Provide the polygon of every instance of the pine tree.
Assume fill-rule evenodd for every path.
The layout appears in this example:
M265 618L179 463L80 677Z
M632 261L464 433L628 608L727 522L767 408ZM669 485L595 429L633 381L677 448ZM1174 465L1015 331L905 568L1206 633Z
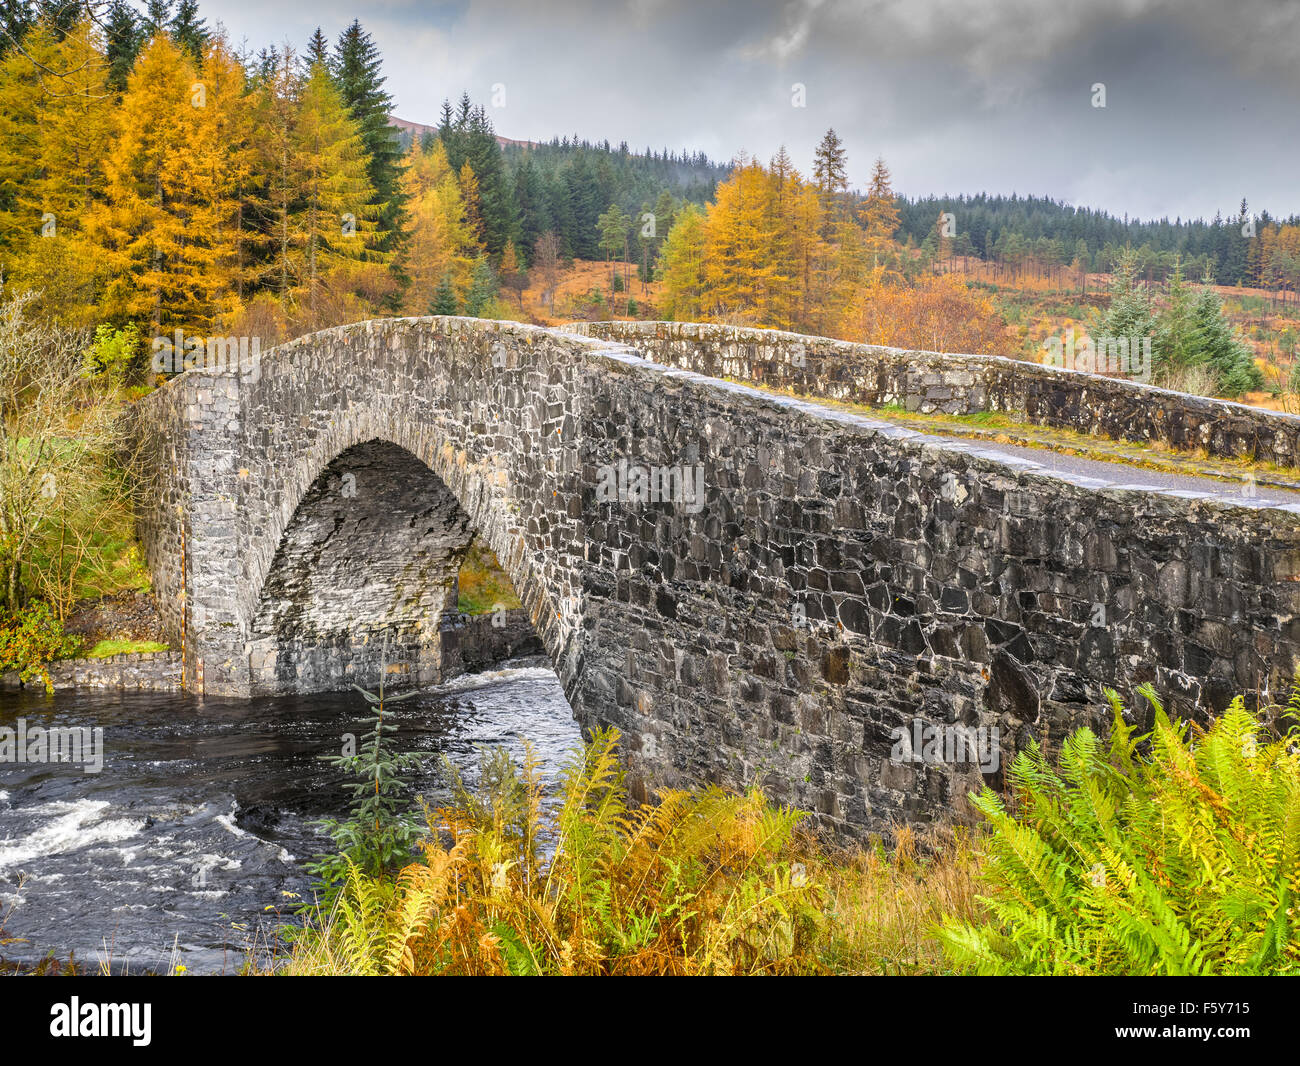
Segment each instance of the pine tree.
M20 193L37 174L35 159L41 134L41 119L45 97L40 72L26 56L16 51L8 51L0 61L0 247L13 248L24 243L40 227L40 211L34 218L29 215L30 206L19 204ZM28 38L27 49L42 48L41 37ZM55 43L50 39L43 47L52 50Z
M1071 266L1079 275L1082 291L1086 292L1086 278L1090 263L1090 255L1087 241L1080 237L1075 244Z
M501 259L499 274L501 283L506 289L516 293L521 312L523 308L523 294L528 284L528 276L526 268L516 250L513 240L508 240Z
M811 272L811 289L808 300L812 313L812 327L817 333L829 334L849 310L861 278L864 254L862 232L853 220L848 202L847 154L838 135L831 128L824 136L815 153L814 176L820 207L819 233L820 239L820 255Z
M251 278L255 285L274 294L279 301L286 301L298 280L294 215L301 196L299 185L299 145L297 139L298 107L297 102L305 76L297 72L292 55L282 55L277 50L264 52L260 58L254 93L258 151L257 168L262 203L254 209L258 229L266 238L264 253L253 266Z
M453 284L453 292L468 292L474 262L483 252L468 219L460 184L450 166L441 143L435 140L432 151L425 153L413 144L402 180L410 217L410 231L403 252L403 268L410 281L403 303L405 313L414 314L427 307L434 287L446 279Z
M348 291L365 292L373 298L383 287L377 275L383 273L383 260L377 249L382 237L377 231L378 208L368 172L368 159L361 125L350 114L328 71L317 63L302 88L296 133L300 191L292 227L298 235L293 253L298 259L294 272L299 282L293 294L313 328L322 322L323 300L339 281ZM365 268L364 263L374 263L379 270Z
M368 179L372 187L379 237L376 247L386 253L400 249L404 226L404 202L400 187L401 165L401 150L397 132L390 124L391 96L384 88L385 78L381 73L382 60L376 45L357 19L341 33L336 46L332 71L341 96L353 119L358 125L368 160Z
M598 245L605 254L607 263L623 252L626 246L631 219L616 204L612 204L598 219L597 228L599 234Z
M1167 305L1158 317L1158 322L1153 341L1153 359L1158 373L1187 369L1201 361L1195 341L1196 324L1194 313L1196 296L1184 280L1181 259L1176 257L1173 271L1167 281L1166 290Z
M459 152L456 138L455 119L453 110L449 100L444 99L440 112L437 134L447 153L449 163L453 169L458 171L463 160L463 153ZM464 94L463 99L468 104L468 95Z
M484 229L482 220L480 195L477 177L469 161L465 160L459 167L458 183L464 206L466 221L474 240L479 243L484 242Z
M833 199L846 191L848 186L847 173L847 156L841 140L833 129L827 130L815 152L814 173L814 180L827 208Z
M107 184L105 202L92 213L90 229L113 276L105 296L109 312L147 319L156 334L178 328L192 334L206 333L218 314L229 308L233 292L237 241L237 200L232 179L225 109L241 107L242 72L227 54L219 60L222 87L206 84L202 107L196 105L193 87L197 73L184 53L164 35L155 35L136 63L117 115L112 149L106 153Z
M116 93L120 94L125 90L128 77L144 41L141 23L131 6L124 0L113 0L105 19L104 30L107 43L107 58L109 66L108 85Z
M191 168L180 163L193 131L194 111L190 98L194 71L181 51L165 35L156 32L135 65L116 116L113 146L106 159L107 199L92 219L92 231L113 277L104 296L108 313L146 319L155 335L177 328L193 333L203 332L213 310L205 298L196 299L194 286L206 264L188 216L201 192L193 187ZM152 5L151 16L160 12Z
M1109 340L1126 340L1129 344L1140 343L1153 336L1155 321L1149 295L1138 279L1138 253L1130 247L1121 252L1114 266L1109 308L1101 319L1097 334Z
M816 186L801 181L789 200L785 224L791 231L791 256L794 268L794 280L791 285L798 298L794 316L795 324L801 329L815 331L817 325L824 323L823 307L814 304L814 297L819 290L821 276L830 257L830 251L821 236L822 222L821 201Z
M506 242L515 236L516 222L513 195L503 161L501 149L491 124L481 106L473 109L465 125L457 131L463 147L465 161L470 164L478 184L478 199L483 241L490 255L499 256L504 250Z
M541 234L552 228L553 222L545 187L538 171L530 157L525 156L514 174L512 183L518 219L518 247L533 248Z
M539 237L534 247L533 261L534 272L538 277L540 303L545 307L553 307L554 293L558 282L559 270L559 257L560 243L558 235L550 229Z
M1214 290L1212 277L1207 274L1195 302L1193 313L1193 344L1196 350L1196 360L1205 362L1215 371L1219 395L1235 397L1244 392L1262 387L1263 379L1249 348L1238 338L1231 324L1223 313L1221 297Z
M31 0L11 0L0 7L0 60L18 48L27 33L37 22L37 13L35 5Z
M172 17L171 10L171 0L147 0L146 11L143 21L144 34L147 41L155 36L166 33L170 25Z
M328 69L331 61L329 42L319 26L314 31L308 43L304 58L304 64L308 72L318 63Z
M105 186L104 160L108 151L112 115L106 80L108 68L91 23L85 19L65 30L44 19L26 34L23 53L12 53L0 62L0 201L0 237L12 251L5 264L6 280L39 294L34 310L78 326L92 320L102 264L84 238L89 217ZM41 75L41 69L67 72L57 77Z
M712 317L722 317L730 321L762 322L779 281L773 255L776 220L773 213L772 187L767 175L757 162L742 160L727 181L718 186L715 203L709 209L705 222L705 312Z
M883 269L896 275L898 271L894 268L898 247L894 238L899 226L899 212L896 199L891 186L891 175L883 159L878 158L874 164L867 197L862 209L862 220L866 230L866 250L871 259L873 269Z
M678 212L673 225L666 237L660 254L659 269L665 288L663 312L669 320L684 321L698 321L702 316L702 304L704 288L704 257L705 241L703 212L695 205L688 203Z
M89 20L84 20L62 34L40 34L49 50L46 65L67 72L55 88L46 87L40 112L40 136L34 160L38 176L25 192L30 209L52 212L78 229L95 199L101 195L104 182L103 157L107 153L112 112L106 85L108 69L97 34ZM30 47L39 49L43 46L32 40Z
M771 255L773 274L764 312L764 324L778 328L790 328L801 324L805 305L804 280L804 235L800 210L803 205L804 183L783 145L770 163L770 211L773 217Z
M259 172L258 113L252 102L245 70L224 36L210 35L204 47L204 80L207 100L199 119L204 134L202 142L208 155L212 182L219 199L214 203L216 228L222 251L221 269L227 276L221 303L230 310L242 304L256 268L258 254L270 241L257 227L267 208L263 175Z
M176 11L170 22L171 36L176 43L197 66L201 66L204 52L211 35L205 24L205 20L199 17L197 0L178 0Z
M465 300L465 314L470 317L480 317L486 312L491 311L498 295L498 285L490 266L485 257L477 260L473 267L471 284Z
M611 292L620 292L627 291L627 265L630 249L629 238L632 226L632 219L616 205L612 203L607 211L599 217L597 225L600 234L599 243L600 248L607 253L607 263L616 257L623 266L622 272L612 268L610 275Z
M452 282L450 272L444 274L435 293L433 301L427 313L434 315L451 316L460 315L460 309L455 287Z

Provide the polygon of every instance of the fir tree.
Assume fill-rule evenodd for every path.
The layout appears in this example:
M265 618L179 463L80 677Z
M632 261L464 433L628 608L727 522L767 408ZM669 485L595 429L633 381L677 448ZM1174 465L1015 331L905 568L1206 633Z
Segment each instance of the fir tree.
M171 8L171 0L148 0L145 15L143 19L143 28L146 39L151 39L160 34L166 33L170 25L172 17Z
M330 906L352 866L373 877L408 863L424 826L411 812L411 786L407 777L421 765L419 753L393 753L386 744L398 727L384 721L386 707L419 695L418 688L394 696L386 694L384 683L387 672L388 634L385 630L380 663L380 682L376 693L353 685L373 710L369 732L363 735L361 749L356 753L320 757L353 778L346 787L352 794L349 817L343 821L326 818L313 823L334 841L337 853L317 855L307 869L316 876L317 905Z
M865 251L870 260L870 267L880 275L879 280L890 275L898 278L897 261L898 245L893 237L899 226L899 212L891 184L891 175L883 159L879 157L874 164L867 197L862 210L862 220L865 227ZM935 252L938 247L936 236Z
M1096 333L1100 337L1114 340L1125 339L1130 344L1141 343L1154 334L1155 320L1149 294L1137 278L1139 261L1137 252L1131 248L1125 248L1114 265L1109 308L1102 317Z
M1235 397L1244 392L1261 387L1263 379L1249 348L1239 340L1223 312L1221 297L1213 290L1212 278L1207 275L1203 280L1202 288L1196 299L1193 311L1194 332L1193 336L1198 360L1209 364L1216 374L1218 391L1221 395Z
M343 100L359 127L363 144L368 155L368 177L374 192L374 204L378 209L379 249L390 252L400 248L404 214L404 200L400 189L401 150L396 131L390 124L391 97L384 87L385 79L381 72L382 60L376 45L357 19L341 33L336 45L332 72Z
M314 31L308 43L304 57L304 64L308 71L318 63L328 69L331 62L328 40L319 26Z
M317 63L302 90L296 134L299 187L294 221L299 243L294 252L301 257L296 272L313 327L319 310L318 298L336 272L355 274L357 265L364 260L379 261L370 254L381 239L375 232L377 211L367 171L367 158L361 126L351 117L327 70Z
M815 151L814 174L815 183L826 202L848 189L846 152L841 140L833 129L828 129Z
M435 140L432 150L426 153L412 146L402 180L410 217L410 230L402 252L404 273L411 279L403 304L404 313L415 314L427 311L430 294L443 279L450 277L456 292L468 290L473 262L483 251L469 222L460 183L449 165L442 144Z
M204 20L199 17L197 0L179 0L175 13L170 22L170 31L173 39L196 65L201 64L204 51L210 36Z
M107 175L106 202L93 214L91 228L113 277L107 296L111 312L147 318L156 334L177 326L196 333L208 329L230 290L235 231L225 145L216 121L220 102L210 93L207 106L198 109L190 102L195 70L183 52L164 35L155 35L136 64L117 114L114 142L104 158Z
M144 40L141 22L126 0L114 0L107 13L104 26L107 59L109 66L107 81L110 89L119 94L125 90L128 77Z
M25 36L35 23L37 17L34 4L28 0L11 0L0 7L0 59L19 47Z
M673 225L666 237L660 254L659 271L665 284L663 312L669 320L684 321L698 320L701 316L704 285L704 214L695 204L687 204L678 212Z
M508 176L505 171L501 149L491 123L482 107L473 109L464 128L458 131L462 139L465 161L470 164L478 182L480 215L483 228L483 240L490 255L497 256L503 253L506 244L515 234L515 208Z
M1167 282L1166 289L1167 306L1158 317L1158 323L1153 342L1153 356L1159 374L1188 368L1203 360L1195 339L1196 325L1194 311L1196 296L1185 282L1180 258L1176 259L1174 269Z
M4 263L5 279L39 292L37 311L80 324L93 318L98 276L104 264L84 238L88 220L105 187L104 165L111 141L112 109L106 85L107 66L88 19L63 32L44 19L26 35L23 53L11 52L0 64L0 222L0 235L11 250ZM47 91L40 69L67 71L59 80L61 92ZM43 234L43 223L52 220L53 229Z
M517 252L513 240L508 240L502 256L499 271L501 284L506 288L516 293L521 312L523 309L523 293L528 285L528 273L521 257Z
M490 310L499 293L496 279L490 266L485 258L480 258L473 267L471 284L465 302L465 314L470 317L479 317L486 311Z
M449 272L443 274L428 313L433 315L450 316L460 315L459 301Z

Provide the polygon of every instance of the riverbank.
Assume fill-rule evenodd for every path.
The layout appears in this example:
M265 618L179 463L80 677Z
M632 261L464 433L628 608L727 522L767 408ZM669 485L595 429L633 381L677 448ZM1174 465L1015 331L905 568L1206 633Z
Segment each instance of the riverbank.
M47 668L50 687L57 691L72 688L159 692L175 692L183 690L180 652L168 651L145 653L126 653L101 657L58 660L50 663ZM16 671L0 675L0 692L20 691L26 688L44 688L44 681L39 678L24 685Z
M53 689L82 688L133 691L174 692L183 690L181 653L161 643L161 627L149 593L133 593L107 598L101 603L84 604L70 617L68 633L80 638L82 646L102 648L139 646L164 649L93 655L52 661L47 666L49 684ZM523 608L516 607L483 614L456 612L445 614L441 622L442 680L487 669L511 659L545 655L545 651ZM45 679L38 677L24 683L16 670L0 674L0 692L45 688Z
M453 806L427 812L428 831L418 858L399 871L347 868L338 904L317 913L274 971L298 975L538 975L941 974L1075 976L1295 975L1300 972L1300 930L1290 915L1300 884L1293 827L1300 794L1299 730L1276 733L1239 698L1207 728L1168 719L1151 689L1141 691L1155 718L1149 735L1139 735L1113 693L1109 734L1078 728L1050 758L1034 743L1014 757L1002 796L988 788L953 807L953 818L970 809L976 826L895 826L891 842L837 849L802 831L806 814L768 801L756 783L739 795L712 786L660 791L655 805L633 804L620 771L615 730L598 732L567 764L559 806L545 807L536 768L485 754L476 783L456 786Z

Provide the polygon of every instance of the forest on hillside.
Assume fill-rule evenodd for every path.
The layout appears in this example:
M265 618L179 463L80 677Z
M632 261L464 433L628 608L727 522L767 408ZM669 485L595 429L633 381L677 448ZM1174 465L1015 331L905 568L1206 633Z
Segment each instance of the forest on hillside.
M299 52L288 44L236 51L222 28L209 26L193 0L150 0L143 16L123 0L112 0L102 21L76 17L80 8L9 4L0 45L0 267L9 290L30 295L30 310L67 326L105 330L131 380L144 383L143 338L185 333L260 337L262 345L371 315L463 314L480 317L555 318L555 293L577 262L606 261L605 285L564 306L575 317L615 314L744 323L911 348L1024 354L1009 333L1005 298L961 276L970 260L995 265L1002 281L1040 272L1058 281L1104 270L1121 286L1156 286L1152 316L1129 315L1119 326L1154 330L1157 363L1217 366L1197 387L1236 394L1262 381L1207 290L1211 282L1237 281L1294 291L1300 278L1300 225L1242 211L1233 220L1133 222L1043 199L1003 196L908 199L897 194L886 161L852 162L835 130L827 130L805 172L782 147L766 164L742 152L724 165L695 152L631 148L567 135L544 143L505 141L484 108L463 92L418 136L394 126L380 49L358 20L330 39L319 27ZM1156 330L1155 312L1182 301L1183 277L1201 282L1198 342L1171 338L1192 328L1185 313ZM528 288L538 291L536 309L525 312ZM630 290L634 275L644 288L635 302ZM1109 327L1092 314L1091 332ZM865 192L852 178L867 171Z

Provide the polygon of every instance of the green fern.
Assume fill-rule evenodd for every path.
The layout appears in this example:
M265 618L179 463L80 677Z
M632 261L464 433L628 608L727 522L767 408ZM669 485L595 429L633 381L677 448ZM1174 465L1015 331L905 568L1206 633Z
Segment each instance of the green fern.
M989 823L985 875L989 919L978 924L947 920L938 933L955 967L980 974L1251 974L1300 972L1300 925L1293 918L1300 881L1300 727L1264 743L1262 723L1237 700L1205 731L1169 720L1153 689L1138 689L1155 714L1151 734L1136 738L1113 691L1107 693L1114 718L1107 745L1086 727L1067 738L1053 767L1036 744L1017 754L1009 773L1015 811L988 789L971 799Z

